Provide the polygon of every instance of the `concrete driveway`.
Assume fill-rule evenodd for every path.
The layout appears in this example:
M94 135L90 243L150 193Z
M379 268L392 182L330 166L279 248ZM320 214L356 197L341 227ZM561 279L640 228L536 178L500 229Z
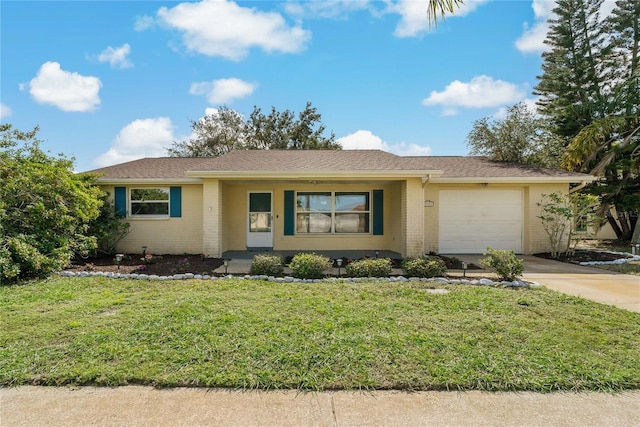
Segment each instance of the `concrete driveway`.
M524 268L523 279L543 284L550 289L602 303L619 307L631 311L640 312L640 277L612 272L598 268L567 263L527 255L518 257L524 260ZM479 265L480 255L452 255L469 263ZM469 270L467 276L486 276L487 272L483 270ZM458 274L457 270L449 273Z
M549 260L531 256L523 256L525 270L523 276L525 280L534 281L544 285L554 290L602 303L616 306L631 311L640 312L640 277L616 273L601 269Z

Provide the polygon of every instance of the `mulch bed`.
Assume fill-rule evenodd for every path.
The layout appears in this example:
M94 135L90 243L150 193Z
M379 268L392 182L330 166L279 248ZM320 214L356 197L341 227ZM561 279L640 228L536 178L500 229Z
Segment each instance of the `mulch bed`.
M168 276L182 273L205 274L211 275L213 271L223 264L223 260L219 258L205 258L198 255L165 255L159 256L155 255L150 259L143 261L141 254L126 254L119 266L113 256L91 258L77 262L66 270L77 272L86 271L119 272L124 274L141 273L149 275Z
M630 257L624 255L606 252L591 250L576 250L574 255L569 257L562 255L558 258L553 258L550 252L533 254L536 256L547 259L551 259L563 262L578 264L581 262L602 261L614 261L618 259Z
M141 254L126 254L119 264L113 256L105 256L78 260L65 270L74 272L91 271L109 272L127 274L137 273L142 274L164 276L186 273L213 275L213 271L224 264L222 258L205 258L199 255L151 255L151 258L144 261ZM458 258L441 256L449 270L462 270L462 263ZM393 268L402 268L402 259L393 259ZM466 270L481 270L479 266L469 263Z

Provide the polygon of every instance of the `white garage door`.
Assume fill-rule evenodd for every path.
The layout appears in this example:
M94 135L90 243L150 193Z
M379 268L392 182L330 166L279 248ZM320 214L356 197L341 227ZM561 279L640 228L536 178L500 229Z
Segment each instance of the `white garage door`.
M523 206L523 198L521 190L507 190L479 189L477 190L441 190L439 197L439 251L444 254L483 253L487 247L511 250L522 254Z

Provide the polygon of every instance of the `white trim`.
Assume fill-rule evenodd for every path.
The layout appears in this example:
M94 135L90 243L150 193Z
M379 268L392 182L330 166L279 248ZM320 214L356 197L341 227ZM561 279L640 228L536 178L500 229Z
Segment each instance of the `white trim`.
M144 179L138 178L114 179L106 179L98 178L96 182L99 185L116 185L114 186L124 185L128 186L133 185L169 186L173 185L194 184L203 184L203 179L187 178L169 178L171 179L163 178Z
M553 177L462 177L458 178L448 177L432 178L428 183L446 183L457 184L480 183L498 183L521 184L548 183L572 183L593 182L599 178L592 176L579 175L581 176Z
M274 243L274 236L275 234L274 229L275 225L274 216L274 198L273 191L269 190L247 190L247 202L245 215L246 217L246 247L273 247ZM250 242L250 236L256 236L250 232L250 198L251 194L270 194L270 217L271 225L269 235L270 233L270 242L266 245L260 244L252 244L254 243L261 243L263 242ZM262 235L259 237L267 237Z

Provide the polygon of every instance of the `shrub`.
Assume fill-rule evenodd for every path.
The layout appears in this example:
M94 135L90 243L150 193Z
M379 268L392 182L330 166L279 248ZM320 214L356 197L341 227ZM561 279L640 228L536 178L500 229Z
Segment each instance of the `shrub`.
M11 124L0 124L0 258L0 284L10 283L23 279L42 277L67 266L74 254L87 255L96 245L96 238L87 234L88 223L99 215L101 190L94 185L96 176L74 173L73 161L62 156L50 156L39 148L39 141L37 137L37 126L33 131L23 132L12 128Z
M404 274L410 277L424 277L422 278L439 277L444 276L447 270L446 264L442 259L433 257L423 257L421 258L403 260L402 267Z
M324 271L332 267L332 264L329 258L325 256L313 253L299 253L293 257L289 265L289 266L295 278L310 279L322 278L324 275Z
M500 250L496 250L491 248L487 248L487 253L484 253L485 257L480 260L480 264L484 267L494 269L498 275L502 280L511 281L515 279L522 274L524 268L522 260L517 258L514 251Z
M274 276L282 274L283 270L283 265L281 257L277 255L263 254L258 254L253 257L253 260L250 268L249 273L255 275L263 275Z
M376 258L372 259L361 259L348 264L345 270L347 275L351 277L386 277L390 275L392 270L391 264L391 260L387 258Z

